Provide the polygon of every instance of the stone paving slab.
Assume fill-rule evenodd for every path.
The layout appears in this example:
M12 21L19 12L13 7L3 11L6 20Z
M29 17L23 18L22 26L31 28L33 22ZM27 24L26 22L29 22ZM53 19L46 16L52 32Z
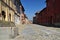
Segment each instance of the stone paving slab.
M15 40L12 38L17 36L17 32L18 32L16 27L0 27L0 40Z
M16 28L13 28L13 29L16 29L15 31L15 34L17 32L20 34L14 38L13 39L9 38L9 36L11 34L11 27L4 27L2 28L0 27L0 40L60 40L60 32L55 30L54 28L51 27L51 28L49 27L48 29L47 27L44 26L41 26L41 25L36 25L36 24L28 24L28 25L26 24L26 25L25 24L24 25L19 25L17 26L17 29ZM14 35L14 30L13 30L13 35ZM18 30L18 31L16 31L16 30ZM57 28L58 29L58 28ZM54 29L54 30L53 29Z
M60 40L60 32L59 32L52 30L49 29L49 30L43 26L35 25L26 25L26 29L25 27L24 29L20 34L19 36L14 39L17 40Z

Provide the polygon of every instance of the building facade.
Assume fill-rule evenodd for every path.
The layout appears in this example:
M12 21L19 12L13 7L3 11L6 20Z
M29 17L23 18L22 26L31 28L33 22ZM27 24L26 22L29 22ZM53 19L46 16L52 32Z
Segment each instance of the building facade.
M23 7L24 6L20 6L20 14L21 12L20 17L20 24L29 24L30 22L27 17L25 13L23 12L25 11Z
M60 7L59 3L60 5L60 0L46 0L46 7L42 9L39 13L38 12L36 16L35 17L37 18L35 18L38 23L38 24L49 25L54 24L52 25L58 24L56 25L60 24Z
M50 22L52 24L59 24L60 22L60 7L59 3L60 5L60 0L46 0L47 6L47 12L49 16Z
M17 23L15 24L20 23L20 6L22 6L22 5L20 1L21 0L0 0L0 20L9 21Z
M24 21L25 17L24 11L25 11L23 7L24 6L20 6L20 14L21 12L20 17L20 24L23 24L24 23L23 19Z

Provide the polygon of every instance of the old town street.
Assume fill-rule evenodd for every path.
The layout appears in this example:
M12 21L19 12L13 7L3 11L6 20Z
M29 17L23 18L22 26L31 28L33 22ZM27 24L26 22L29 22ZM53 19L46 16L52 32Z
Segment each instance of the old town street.
M58 31L60 28L48 27L43 26L34 24L29 24L27 25L22 25L25 27L19 27L19 34L21 34L14 39L16 40L60 40L60 32Z

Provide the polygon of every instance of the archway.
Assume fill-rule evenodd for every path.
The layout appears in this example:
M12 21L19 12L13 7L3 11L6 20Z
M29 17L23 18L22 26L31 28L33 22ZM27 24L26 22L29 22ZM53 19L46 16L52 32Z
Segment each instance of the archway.
M2 20L5 20L6 16L6 15L5 11L2 11Z
M11 14L9 14L9 21L11 21Z

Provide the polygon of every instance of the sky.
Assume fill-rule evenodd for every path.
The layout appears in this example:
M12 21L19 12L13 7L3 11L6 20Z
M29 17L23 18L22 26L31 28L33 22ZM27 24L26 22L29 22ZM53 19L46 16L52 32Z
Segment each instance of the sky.
M29 20L33 20L33 18L35 15L35 13L41 11L44 7L45 9L46 5L45 0L21 0L21 2L25 10L25 13Z

